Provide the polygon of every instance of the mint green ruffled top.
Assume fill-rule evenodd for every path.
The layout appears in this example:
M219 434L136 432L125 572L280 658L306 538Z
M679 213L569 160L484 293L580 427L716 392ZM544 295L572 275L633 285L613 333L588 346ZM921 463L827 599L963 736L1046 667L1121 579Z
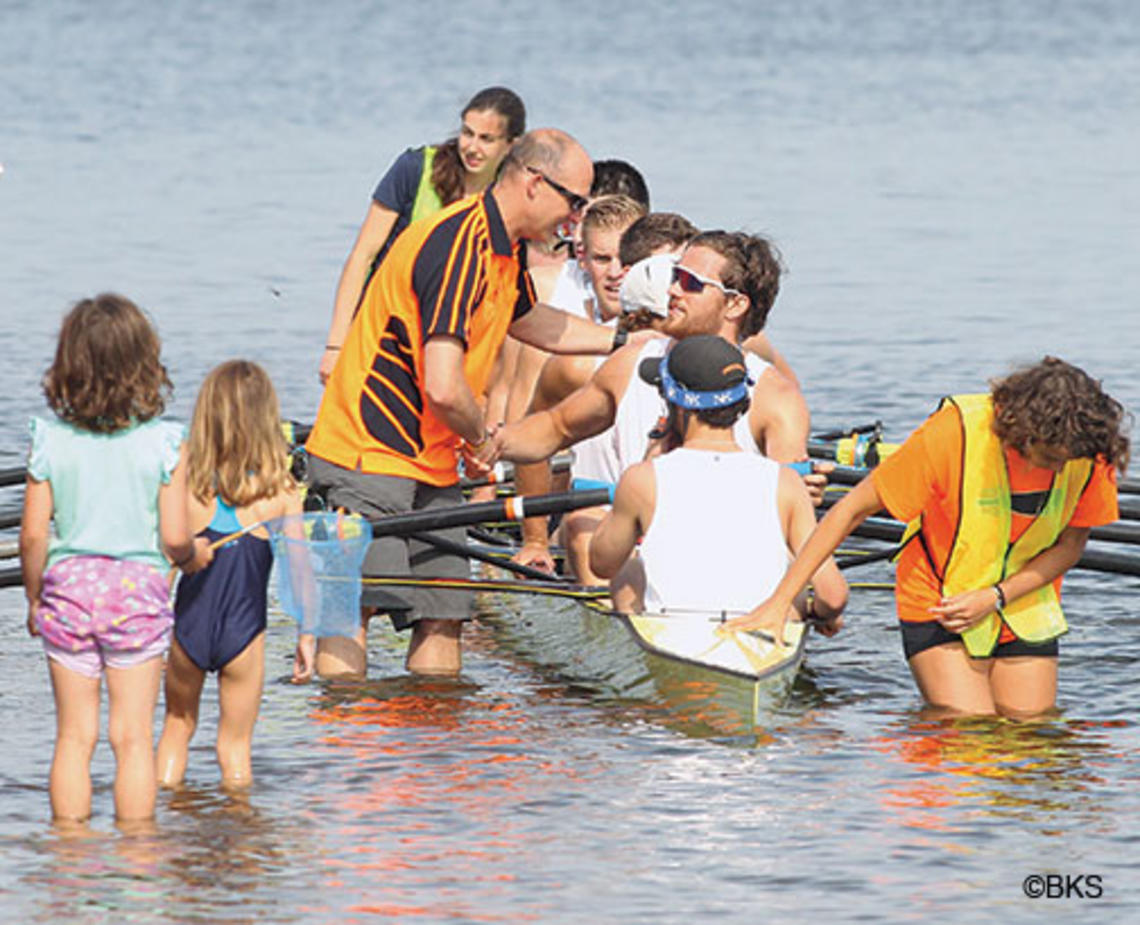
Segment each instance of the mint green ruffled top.
M32 441L27 471L34 480L50 482L53 500L54 535L49 546L48 566L69 556L94 555L148 563L161 570L169 567L159 540L158 495L160 486L169 483L177 464L184 433L183 425L155 419L106 435L77 428L57 418L33 417L30 422Z

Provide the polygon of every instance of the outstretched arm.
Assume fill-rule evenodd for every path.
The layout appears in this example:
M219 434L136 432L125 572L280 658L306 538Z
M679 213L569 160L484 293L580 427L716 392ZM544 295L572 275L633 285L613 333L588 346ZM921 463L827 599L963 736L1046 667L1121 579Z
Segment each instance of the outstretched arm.
M831 636L838 632L842 625L841 614L848 600L848 585L833 558L829 555L811 577L813 592L812 615L817 618L816 629L824 635ZM780 468L780 495L782 514L786 511L785 532L789 550L793 556L798 555L817 526L812 501L801 479L790 469Z
M517 462L530 463L546 459L559 450L599 433L612 425L615 418L618 399L627 387L641 349L640 344L629 344L607 359L586 383L548 410L529 415L520 421L499 431L491 442L495 444L490 453L492 462L500 457Z
M807 584L828 558L851 532L868 517L882 509L883 505L871 477L866 477L832 508L816 527L770 598L745 615L726 622L725 629L732 630L764 629L778 639L784 639L784 626L795 597Z
M615 333L613 329L599 325L540 302L510 325L510 334L523 342L553 353L606 355L613 349Z
M367 275L373 261L387 240L398 218L398 213L372 200L352 248L344 264L338 284L334 301L333 313L319 367L319 376L322 383L326 382L334 367L339 356L339 349L345 340L362 293Z

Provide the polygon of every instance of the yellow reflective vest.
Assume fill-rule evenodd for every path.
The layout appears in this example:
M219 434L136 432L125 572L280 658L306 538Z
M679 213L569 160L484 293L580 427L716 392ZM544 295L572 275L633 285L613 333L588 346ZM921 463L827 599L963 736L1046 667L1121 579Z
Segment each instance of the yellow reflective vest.
M963 455L958 527L942 579L942 592L945 597L993 585L1022 569L1029 561L1054 544L1070 520L1092 473L1092 460L1071 458L1053 479L1048 498L1030 526L1014 543L1010 542L1012 518L1011 492L1003 447L992 428L994 412L990 395L954 395L943 400L957 407L963 425ZM1010 601L1004 609L991 613L961 635L970 656L983 657L991 655L1000 635L1002 617L1020 640L1043 643L1068 631L1055 587L1051 583Z
M432 183L432 172L437 148L433 146L425 146L421 174L409 221L412 224L420 219L439 212L443 207L439 196Z

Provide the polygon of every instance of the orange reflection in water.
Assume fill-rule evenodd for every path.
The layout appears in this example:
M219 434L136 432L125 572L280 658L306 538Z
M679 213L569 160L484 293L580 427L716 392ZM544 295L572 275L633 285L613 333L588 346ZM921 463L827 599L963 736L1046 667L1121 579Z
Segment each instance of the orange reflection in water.
M535 857L552 849L553 835L531 828L515 813L521 802L565 799L585 786L578 770L536 755L549 752L544 729L517 703L481 697L479 690L460 681L401 677L355 685L329 685L315 702L309 716L319 727L318 746L336 752L336 762L353 783L329 792L309 811L323 815L322 827L332 826L334 846L323 859L322 887L351 894L348 902L335 910L340 918L348 915L426 917L457 916L470 921L540 920L545 906L539 890L532 911L518 909L516 888L510 914L486 914L488 898L503 897L520 872L533 868ZM330 914L332 908L314 908L314 914Z
M1097 760L1110 753L1110 745L1102 739L1100 731L1118 724L1058 721L1017 722L987 717L920 717L871 742L874 748L923 773L919 778L884 787L881 803L898 817L900 825L927 830L956 831L964 818L959 808L952 816L946 811L969 803L985 814L1021 816L1028 822L1044 826L1050 818L1070 814L1079 803L1081 811L1090 809L1079 796L1102 782L1094 770Z

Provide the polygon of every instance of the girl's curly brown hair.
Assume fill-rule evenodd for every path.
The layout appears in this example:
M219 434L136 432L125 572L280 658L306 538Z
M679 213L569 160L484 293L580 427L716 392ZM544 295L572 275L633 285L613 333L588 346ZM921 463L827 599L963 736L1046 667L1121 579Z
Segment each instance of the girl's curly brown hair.
M61 419L82 429L100 433L110 433L161 415L172 389L172 384L160 359L160 342L154 328L139 308L127 298L113 293L104 293L78 302L66 316L61 327L55 357L43 380L43 390L48 404Z
M1063 447L1071 458L1101 458L1113 465L1123 474L1130 459L1130 445L1125 426L1126 414L1121 404L1104 392L1099 382L1080 369L1056 357L1047 356L1039 363L1019 370L1005 378L990 383L995 412L993 430L1003 442L1024 454L1032 443Z

